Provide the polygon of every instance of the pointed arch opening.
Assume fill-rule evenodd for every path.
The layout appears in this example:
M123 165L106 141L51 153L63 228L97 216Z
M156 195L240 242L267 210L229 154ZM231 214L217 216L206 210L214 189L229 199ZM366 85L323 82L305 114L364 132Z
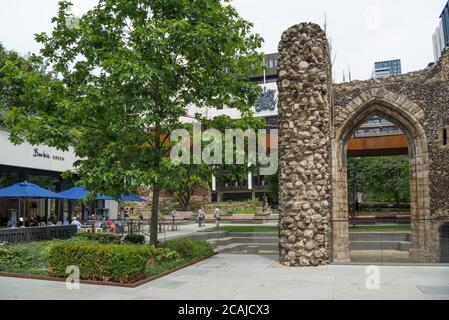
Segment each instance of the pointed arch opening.
M407 143L409 169L411 233L410 238L410 261L422 260L424 255L428 255L428 235L426 224L422 223L430 214L429 189L429 167L427 139L423 129L408 109L384 99L376 98L362 104L348 116L345 122L337 129L332 143L333 153L333 203L331 233L331 254L334 262L350 262L351 252L349 230L350 221L348 195L348 145L355 132L366 122L374 117L378 117L384 119L398 127L404 135Z

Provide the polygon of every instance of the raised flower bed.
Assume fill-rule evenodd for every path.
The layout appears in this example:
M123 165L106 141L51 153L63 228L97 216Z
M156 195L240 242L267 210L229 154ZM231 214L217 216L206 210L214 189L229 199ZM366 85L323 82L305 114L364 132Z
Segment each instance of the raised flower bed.
M118 244L117 239L110 236L97 236L91 241L84 236L65 241L52 241L13 245L1 244L0 249L0 276L17 277L58 281L64 281L68 275L65 270L69 266L78 266L80 273L81 283L113 285L133 287L146 283L162 276L198 262L207 258L214 254L212 246L205 241L182 239L167 241L157 247L144 244Z

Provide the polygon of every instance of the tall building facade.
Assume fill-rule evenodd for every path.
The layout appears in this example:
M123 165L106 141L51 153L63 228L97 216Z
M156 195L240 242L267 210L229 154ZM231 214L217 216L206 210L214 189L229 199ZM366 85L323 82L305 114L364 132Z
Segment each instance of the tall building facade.
M374 68L372 76L374 78L379 78L402 74L402 69L401 60L397 59L398 60L392 60L375 62Z
M278 129L277 88L278 71L277 69L279 56L278 53L265 55L264 61L265 67L263 72L259 74L255 74L250 77L251 81L262 88L262 93L253 108L254 117L266 119L266 129ZM249 174L247 178L240 181L232 179L227 179L224 173L219 176L211 178L212 201L228 201L258 199L263 198L267 192L271 190L270 184L273 180L258 174ZM396 136L402 136L403 134L400 128L396 125L384 119L375 116L364 124L354 133L353 138L363 140L363 145L367 145L367 141L380 137L387 140ZM224 115L238 120L241 116L240 111L235 108L224 108L219 110L212 108L199 108L193 105L189 110L189 116L182 121L192 122L195 114L199 113L204 115L208 118L213 118ZM378 69L388 69L388 75L395 74L401 74L402 70L400 60L395 60L390 63L377 63ZM358 152L358 150L350 150L352 146L348 146L348 152Z
M437 27L433 35L433 46L435 61L436 61L440 58L442 53L449 45L449 0L439 18L439 22Z

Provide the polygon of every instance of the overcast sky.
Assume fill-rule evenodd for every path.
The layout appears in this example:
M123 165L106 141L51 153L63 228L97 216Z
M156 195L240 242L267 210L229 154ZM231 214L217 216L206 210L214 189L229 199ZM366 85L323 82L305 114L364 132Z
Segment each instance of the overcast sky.
M426 67L428 63L433 61L432 35L438 23L438 18L447 0L428 0L424 1L396 0L249 0L232 0L240 15L254 23L256 32L262 35L265 40L263 50L267 53L276 52L281 33L291 25L304 21L310 21L323 25L325 12L327 15L328 29L336 57L334 75L337 80L342 80L343 70L350 68L354 79L366 79L370 77L375 61L389 59L401 59L404 72L417 70ZM7 48L16 50L24 54L28 52L37 52L39 47L34 40L34 33L51 30L51 19L57 12L57 0L0 0L0 40ZM85 12L95 4L98 0L71 0L74 5L73 12L78 15Z

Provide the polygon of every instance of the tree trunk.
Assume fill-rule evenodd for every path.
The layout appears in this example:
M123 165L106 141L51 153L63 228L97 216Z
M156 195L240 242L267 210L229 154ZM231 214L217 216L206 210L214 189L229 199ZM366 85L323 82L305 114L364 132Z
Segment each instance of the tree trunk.
M190 199L191 199L190 194L190 190L187 190L187 192L185 196L185 209L186 211L190 211L191 210Z
M158 217L159 209L159 205L160 185L157 183L153 183L153 190L152 205L150 227L150 245L158 245L158 225L159 221ZM154 164L154 168L159 174L160 172L162 147L160 137L161 133L160 126L158 123L155 126L154 139L155 155Z
M151 215L150 230L150 244L155 246L158 242L157 237L158 239L158 220L159 202L159 198L160 190L159 186L155 185L153 186L152 207Z

